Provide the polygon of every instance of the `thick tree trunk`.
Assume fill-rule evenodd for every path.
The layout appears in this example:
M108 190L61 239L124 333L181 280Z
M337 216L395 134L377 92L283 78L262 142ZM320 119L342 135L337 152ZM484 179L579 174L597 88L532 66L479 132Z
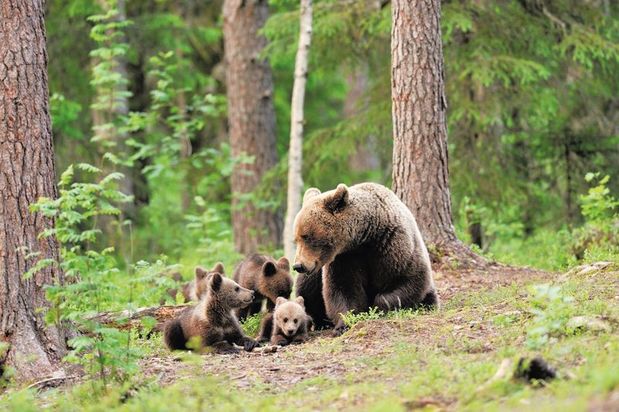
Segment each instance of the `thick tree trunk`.
M393 189L414 214L423 236L435 255L456 255L460 258L465 257L469 260L476 257L469 249L458 241L452 221L451 206L448 177L448 160L446 118L446 102L444 84L443 57L440 26L440 0L422 0L418 1L394 0L392 4L392 112L394 131L393 170Z
M22 276L40 259L59 259L59 248L54 238L36 238L39 233L53 226L54 221L29 211L29 206L42 197L54 198L57 194L54 183L55 175L48 98L47 59L43 4L41 0L5 0L0 3L0 91L0 280L0 341L9 344L8 350L0 359L0 369L9 366L15 368L17 380L31 380L54 372L66 350L63 331L55 326L46 326L44 319L45 310L49 305L45 298L44 286L64 280L61 271L55 267L47 267L26 280ZM36 258L25 259L26 253L40 253Z
M301 0L300 32L299 41L295 64L295 72L291 108L291 122L290 143L288 165L288 177L287 206L284 233L284 243L285 255L290 261L294 261L295 250L293 225L295 217L301 207L301 193L303 188L302 171L302 157L304 114L304 102L308 68L309 51L311 42L312 26L312 0Z
M231 181L233 196L233 207L232 218L235 247L240 253L250 253L261 247L280 245L282 229L281 217L278 213L257 208L246 198L259 184L265 172L272 168L277 162L275 122L275 114L273 104L273 82L269 64L260 55L266 44L266 39L257 33L263 26L268 16L268 2L264 0L225 0L223 7L223 25L226 71L229 131L232 154L235 158L244 155L253 157L253 162L237 164L233 171Z

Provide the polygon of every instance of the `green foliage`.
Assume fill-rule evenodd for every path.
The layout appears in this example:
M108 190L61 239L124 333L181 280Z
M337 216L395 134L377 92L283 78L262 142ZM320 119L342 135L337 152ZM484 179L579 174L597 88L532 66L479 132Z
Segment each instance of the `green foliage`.
M587 194L580 196L582 213L588 223L599 225L609 224L613 218L619 217L616 211L619 206L619 201L612 196L607 185L610 179L608 175L600 178L598 173L589 173L585 176L585 180L590 183L597 179L597 185L590 188Z
M257 336L260 329L260 326L263 315L259 313L246 318L242 324L242 328L244 332L247 336Z
M357 313L350 311L341 315L344 322L347 327L351 327L358 323L368 321L382 319L392 319L399 320L412 318L420 313L420 310L406 309L400 309L387 312L380 311L377 307L370 307L368 311Z
M550 339L559 337L567 333L567 323L571 317L575 314L576 310L574 298L568 295L558 286L552 286L548 284L535 285L530 288L530 296L529 300L531 307L531 311L534 316L530 323L530 326L527 332L527 344L532 349L538 349L550 343Z

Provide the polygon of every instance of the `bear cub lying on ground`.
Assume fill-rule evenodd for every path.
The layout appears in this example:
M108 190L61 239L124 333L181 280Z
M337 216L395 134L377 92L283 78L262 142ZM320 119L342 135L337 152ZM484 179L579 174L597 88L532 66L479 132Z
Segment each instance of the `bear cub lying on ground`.
M272 312L277 298L282 297L289 298L292 290L293 279L290 274L290 265L288 259L283 257L276 261L272 257L255 254L248 257L237 266L233 278L237 282L243 287L254 291L255 295L253 303L245 308L237 309L236 313L239 320L242 320L256 313L260 312L264 300L267 299L267 308L268 312Z
M196 275L206 280L206 290L196 306L187 308L176 318L166 323L164 330L164 339L167 346L170 350L187 349L201 349L208 346L219 353L236 353L240 351L232 345L234 344L241 345L247 352L252 350L259 344L255 340L244 335L238 321L232 311L250 305L254 298L254 292L242 287L232 280L223 277L221 272L208 273L199 266L196 270Z
M271 345L277 345L284 346L293 343L301 343L307 340L308 336L308 332L312 323L311 318L306 314L303 297L298 297L294 300L288 300L283 297L276 298L276 305L273 313L269 313L264 317L262 322L258 340L263 342L269 340Z

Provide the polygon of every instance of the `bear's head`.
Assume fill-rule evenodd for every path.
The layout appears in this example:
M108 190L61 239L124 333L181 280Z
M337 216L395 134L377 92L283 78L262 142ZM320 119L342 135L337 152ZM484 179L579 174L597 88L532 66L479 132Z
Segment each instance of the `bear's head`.
M208 271L201 267L196 267L195 274L195 295L197 295L191 299L199 300L204 296L208 289L208 279L210 274L217 273L224 274L224 267L222 263L218 261L212 269Z
M206 273L205 277L207 281L207 290L206 297L207 301L215 302L224 309L233 309L246 307L251 304L254 298L254 291L242 287L237 283L231 279L225 277L219 272ZM200 268L196 268L196 274Z
M268 260L262 265L258 281L259 286L258 290L271 301L275 302L278 297L282 296L287 298L291 295L293 280L290 274L290 265L288 260L285 256L276 261Z
M300 326L307 322L307 317L304 304L304 298L300 296L293 300L288 300L283 297L278 297L276 301L276 306L274 312L274 324L288 337L294 336L297 332Z
M323 193L315 188L308 189L304 195L302 208L295 218L294 228L295 242L297 247L293 269L298 272L312 274L316 273L326 264L332 261L350 242L352 235L348 220L344 216L349 205L349 194L347 186L343 184L339 184L336 189Z

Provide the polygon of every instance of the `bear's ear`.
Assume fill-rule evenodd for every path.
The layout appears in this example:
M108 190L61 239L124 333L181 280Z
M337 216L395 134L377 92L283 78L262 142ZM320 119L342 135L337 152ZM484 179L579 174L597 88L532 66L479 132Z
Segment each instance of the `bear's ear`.
M325 200L325 205L326 209L333 213L343 210L346 206L349 198L348 189L345 184L339 184L335 190L334 194L326 199Z
M276 303L276 307L283 304L287 302L287 299L284 297L280 297L282 296L278 297L277 296Z
M299 296L295 298L296 303L297 303L304 308L305 308L304 302L304 298L301 296Z
M211 289L215 292L219 291L223 282L223 279L220 273L213 273L210 279L210 283Z
M265 277L269 277L274 275L277 273L277 269L274 263L269 261L268 261L264 263L262 268L262 272Z
M287 271L290 271L290 265L289 260L285 257L281 257L278 261L277 263L279 267Z
M208 272L203 268L199 266L195 268L195 279L199 281L205 278Z
M321 194L321 192L319 189L315 188L309 188L305 193L303 199L303 205L305 205L308 200L316 196Z
M217 262L213 268L212 267L211 272L216 272L222 274L224 274L224 268L223 263L219 262Z

